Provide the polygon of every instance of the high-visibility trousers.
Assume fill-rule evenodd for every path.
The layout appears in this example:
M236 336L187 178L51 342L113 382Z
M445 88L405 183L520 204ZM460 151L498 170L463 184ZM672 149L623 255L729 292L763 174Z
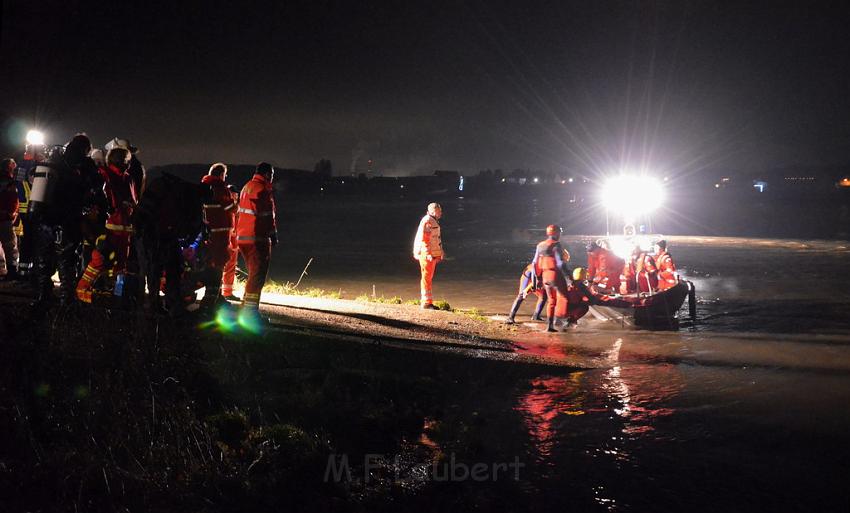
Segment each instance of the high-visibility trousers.
M432 282L438 260L438 258L434 258L429 262L424 254L418 257L421 274L420 286L421 300L421 305L433 304Z
M548 297L547 314L549 319L566 317L568 309L567 288L566 280L562 272L558 270L544 270L542 274L542 279L544 284L544 288Z
M207 246L208 256L209 260L208 265L218 270L222 271L230 259L231 255L230 247L231 237L231 230L229 228L219 231L212 231L209 235Z
M107 231L107 243L100 249L95 248L92 252L91 259L76 286L76 295L82 302L91 303L94 282L106 270L107 262L113 261L113 274L125 272L130 248L131 232L121 231ZM102 254L107 251L110 254Z
M222 283L221 292L223 296L232 296L239 253L235 237L231 237L231 240L228 246L228 253L229 257L223 269L222 278Z
M242 301L242 306L247 308L258 309L259 305L261 292L267 277L269 267L271 250L270 241L252 241L240 242L238 246L239 250L248 268L248 275L245 287L245 291Z

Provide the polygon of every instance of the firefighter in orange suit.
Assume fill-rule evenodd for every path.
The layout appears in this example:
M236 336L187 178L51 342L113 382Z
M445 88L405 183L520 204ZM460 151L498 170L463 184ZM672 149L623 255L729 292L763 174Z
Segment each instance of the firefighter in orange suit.
M233 290L238 260L238 244L235 229L238 219L237 207L233 209L233 228L230 232L230 242L228 250L229 256L223 270L221 288L221 294L224 299L230 301L238 301L241 299L233 294ZM238 205L239 199L239 193L235 191L229 186L228 187L234 205Z
M206 289L202 306L213 306L220 300L223 271L231 256L230 246L231 242L231 236L234 226L234 216L236 212L237 206L226 183L227 175L227 166L221 162L211 165L207 175L202 178L202 184L208 185L211 189L213 201L208 204L204 204L204 221L208 230L207 251L208 258L207 267L207 275L204 281Z
M131 156L129 150L117 146L108 152L106 160L107 167L98 169L104 182L103 188L107 201L106 235L98 239L90 261L77 285L76 294L81 301L91 304L94 281L111 265L114 276L125 272L130 249L130 243L133 230L131 220L137 200L134 182L127 172Z
M667 242L664 240L660 240L655 243L656 250L655 263L658 270L657 274L658 280L658 290L661 291L669 289L678 284L678 275L676 271L676 267L671 256L667 251Z
M427 208L427 213L420 221L414 241L413 248L413 257L419 262L421 274L420 288L421 296L420 307L424 309L437 309L433 304L432 282L436 266L445 256L442 247L439 220L442 215L441 206L437 203L430 203Z
M558 225L549 225L546 229L547 239L538 243L532 263L537 274L542 276L542 280L548 297L547 311L549 332L556 332L555 325L556 319L564 319L567 315L568 308L567 287L567 280L565 275L569 274L566 263L563 258L563 251L559 241L562 231Z
M601 240L588 246L588 269L587 267L588 279L598 288L608 290L614 293L618 292L620 288L620 276L625 265L625 261L613 253L608 246L607 241Z
M241 190L238 208L238 219L236 227L236 237L239 250L248 268L248 274L242 304L243 309L258 311L261 293L268 272L272 247L277 244L277 240L273 186L274 169L271 164L263 162L258 164L252 178Z
M635 261L636 283L638 292L646 293L656 291L658 284L657 270L654 257L641 249Z

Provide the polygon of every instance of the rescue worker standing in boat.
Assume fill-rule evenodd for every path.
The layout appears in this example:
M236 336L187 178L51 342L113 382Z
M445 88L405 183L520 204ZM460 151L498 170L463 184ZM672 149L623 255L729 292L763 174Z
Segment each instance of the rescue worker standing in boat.
M678 284L678 275L676 271L676 267L671 256L667 251L667 244L666 240L660 240L655 243L656 252L655 261L657 269L658 285L658 290L663 291L673 287Z
M532 263L536 272L541 276L548 299L547 313L548 319L548 332L555 332L556 321L566 317L568 309L567 286L567 277L571 273L562 257L563 251L559 241L562 231L558 225L549 225L546 230L547 239L538 243Z
M261 292L267 277L272 247L276 246L278 241L275 214L275 204L273 188L274 169L271 164L263 162L258 164L252 178L242 189L238 206L238 218L236 228L236 234L239 251L242 255L248 268L248 274L242 304L243 312L258 315Z
M430 203L427 208L427 213L420 221L415 238L413 248L413 258L419 262L421 274L420 286L421 298L420 308L425 309L436 309L433 303L432 281L437 263L445 257L441 242L441 234L439 220L442 215L441 206L437 203Z
M588 256L588 265L587 269L588 279L600 292L607 293L618 293L620 288L620 276L625 265L625 261L613 253L608 246L607 241L601 240L599 241L590 243L587 248Z

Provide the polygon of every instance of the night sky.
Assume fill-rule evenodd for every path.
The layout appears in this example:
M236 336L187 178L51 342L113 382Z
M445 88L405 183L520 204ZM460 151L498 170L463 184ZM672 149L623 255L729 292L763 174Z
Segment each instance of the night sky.
M24 130L34 124L47 133L49 142L65 142L75 131L86 131L99 146L114 136L125 136L142 149L140 156L147 165L219 161L248 164L267 159L279 166L311 169L319 158L331 158L337 175L364 169L370 157L379 175L426 174L436 169L478 170L523 168L601 173L624 167L687 174L710 168L748 169L797 164L850 164L850 9L845 2L799 4L701 1L540 2L312 2L155 2L5 1L3 5L1 103L4 153L20 150Z

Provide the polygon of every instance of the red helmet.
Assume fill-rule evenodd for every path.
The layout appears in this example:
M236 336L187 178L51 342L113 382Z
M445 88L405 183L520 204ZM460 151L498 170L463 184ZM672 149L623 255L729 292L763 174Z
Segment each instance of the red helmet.
M559 225L552 224L546 227L546 235L548 236L552 236L559 237L562 233L562 229Z

